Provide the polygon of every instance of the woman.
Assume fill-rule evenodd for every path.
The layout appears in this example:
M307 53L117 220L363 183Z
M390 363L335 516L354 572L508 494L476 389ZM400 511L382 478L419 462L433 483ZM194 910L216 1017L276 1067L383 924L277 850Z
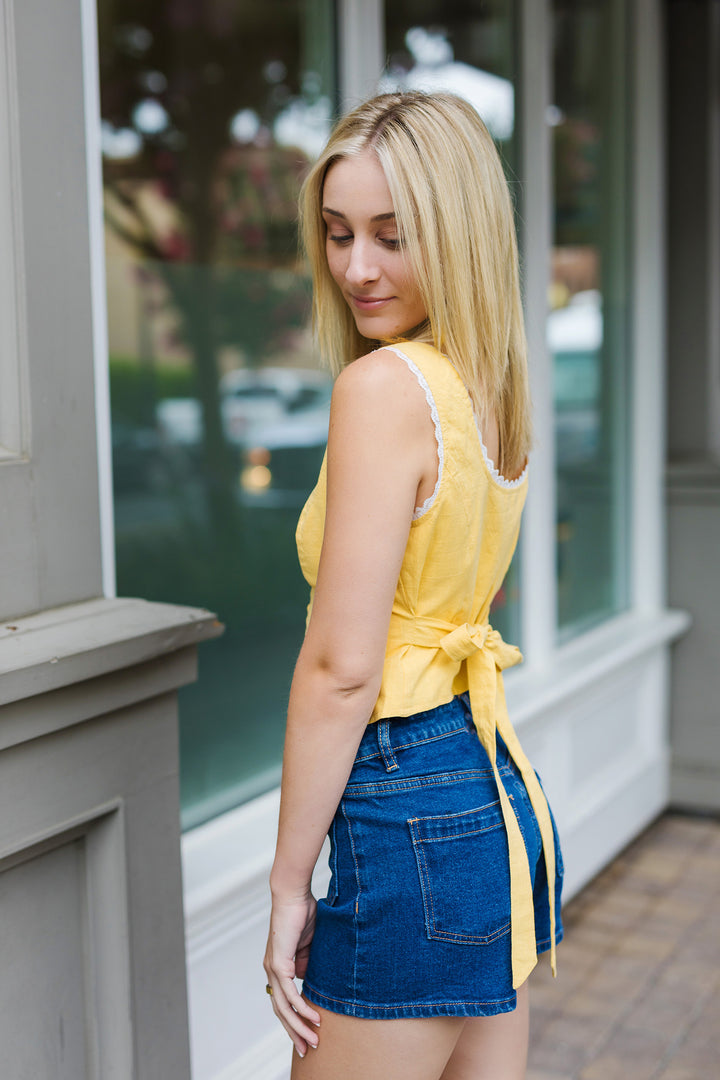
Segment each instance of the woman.
M473 108L455 96L406 93L379 96L342 119L304 185L301 202L302 231L314 277L314 313L321 349L335 370L327 454L317 485L301 515L297 537L301 567L312 589L307 630L292 682L287 723L278 844L271 879L273 905L265 965L273 1007L294 1042L294 1080L518 1080L525 1075L528 1019L527 978L540 952L560 941L560 850L544 794L507 718L500 672L522 658L488 626L489 608L513 557L526 490L530 427L525 348L512 206L495 146ZM328 896L316 906L310 890L311 874L328 831L332 876ZM304 978L302 997L292 980Z

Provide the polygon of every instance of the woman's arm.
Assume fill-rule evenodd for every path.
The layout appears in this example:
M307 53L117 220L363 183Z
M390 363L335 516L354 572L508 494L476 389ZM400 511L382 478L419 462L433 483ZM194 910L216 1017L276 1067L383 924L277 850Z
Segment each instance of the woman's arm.
M304 975L314 919L314 903L310 891L311 875L352 766L356 751L380 689L390 613L419 490L433 487L437 473L437 449L434 431L425 395L403 361L390 352L378 352L354 362L338 376L333 393L328 444L326 525L311 618L293 677L288 712L277 850L271 877L273 909L265 965L276 1011L300 1053L318 1040L312 1026L320 1017L297 993L292 977Z

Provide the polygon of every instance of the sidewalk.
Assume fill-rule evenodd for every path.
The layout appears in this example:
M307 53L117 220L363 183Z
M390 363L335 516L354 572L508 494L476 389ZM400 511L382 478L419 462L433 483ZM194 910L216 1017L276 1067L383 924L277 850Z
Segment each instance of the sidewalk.
M669 813L657 821L568 905L564 912L565 939L558 951L559 978L552 980L546 956L531 980L531 1053L527 1080L709 1080L720 1075L720 821Z

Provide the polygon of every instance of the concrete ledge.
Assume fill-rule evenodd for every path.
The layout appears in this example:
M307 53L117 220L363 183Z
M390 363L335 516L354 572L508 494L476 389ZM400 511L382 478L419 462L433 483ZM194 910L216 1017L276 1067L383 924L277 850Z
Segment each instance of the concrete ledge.
M5 620L0 627L0 706L136 665L218 636L223 628L212 613L201 609L123 598L98 598L49 610L15 620Z
M190 1080L179 825L177 687L195 679L197 642L215 636L223 629L210 612L130 599L94 599L3 622L0 632L0 884L3 900L3 926L11 946L0 973L0 1038L7 1075L55 1076L58 1062L65 1062L64 1076L97 1075L105 1078L156 1077Z
M126 668L7 703L0 708L0 752L14 745L44 736L177 689L194 681L197 677L197 648L190 645L134 666L131 671Z

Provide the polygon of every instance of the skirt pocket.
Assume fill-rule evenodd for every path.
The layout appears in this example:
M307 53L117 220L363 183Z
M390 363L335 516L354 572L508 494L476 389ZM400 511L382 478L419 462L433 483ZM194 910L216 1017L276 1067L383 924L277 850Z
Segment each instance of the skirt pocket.
M429 939L468 945L485 945L510 932L510 884L507 840L499 800L480 807L459 813L409 819L408 823L418 871L424 911L426 932Z

